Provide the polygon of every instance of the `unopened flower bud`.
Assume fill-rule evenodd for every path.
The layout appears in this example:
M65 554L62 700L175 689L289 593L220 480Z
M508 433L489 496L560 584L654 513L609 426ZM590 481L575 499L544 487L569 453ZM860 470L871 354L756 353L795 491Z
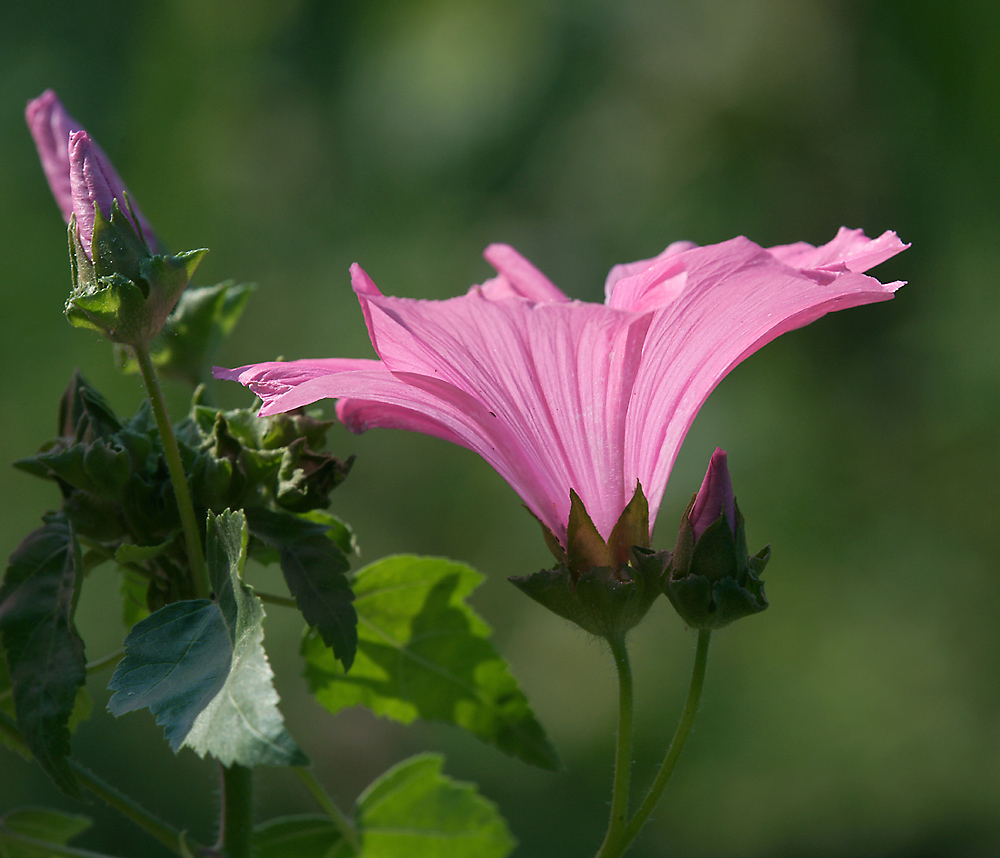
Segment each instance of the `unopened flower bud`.
M89 254L93 227L93 203L98 202L106 219L111 220L111 199L117 199L122 210L134 212L136 227L154 253L159 249L155 234L109 159L97 143L87 136L85 144L77 138L77 151L74 156L71 137L85 131L84 127L68 113L54 91L50 89L27 104L25 114L49 187L66 223L75 215L85 234L83 243ZM75 169L79 174L75 180L72 176Z
M717 447L711 458L707 472L688 516L696 542L709 526L719 518L720 514L725 514L735 539L736 531L736 518L735 499L730 475L728 469L726 452Z
M155 234L128 193L126 186L103 151L75 119L70 116L53 91L49 90L28 104L25 116L53 195L69 226L70 253L73 287L64 312L73 325L95 330L115 342L144 349L160 331L206 250L197 250L173 256L162 253Z
M768 605L760 576L770 556L770 546L766 547L752 557L748 556L744 520L735 501L725 452L718 448L713 455L700 490L692 499L682 519L674 552L663 578L663 590L687 625L701 629L719 628L745 616L763 611Z

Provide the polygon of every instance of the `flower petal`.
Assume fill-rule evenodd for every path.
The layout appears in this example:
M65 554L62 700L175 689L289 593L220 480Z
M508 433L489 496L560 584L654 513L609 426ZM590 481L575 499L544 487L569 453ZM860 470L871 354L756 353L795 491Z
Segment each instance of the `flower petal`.
M865 272L910 246L900 241L895 232L887 231L875 239L868 239L862 230L841 227L836 237L825 245L816 247L804 242L770 248L771 255L783 262L798 269L816 269L843 265L850 271Z
M369 293L361 295L373 340L387 369L398 376L406 372L439 381L477 401L509 429L516 448L504 454L517 456L522 466L536 475L545 489L541 497L522 496L529 506L560 537L565 531L572 487L578 492L599 531L606 539L635 489L635 480L626 484L622 470L625 414L650 317L579 302L536 304L521 299L489 300L476 290L463 297L436 302L394 298ZM514 467L510 464L497 468L509 482Z
M28 103L25 112L25 118L36 147L42 167L52 193L64 219L68 223L73 212L68 149L69 135L75 131L82 130L83 126L67 112L54 91L50 89Z
M606 279L605 287L606 305L634 309L633 304L634 299L623 295L613 298L618 283L624 279L633 277L654 268L659 268L658 263L662 263L674 256L687 250L697 247L693 242L681 240L670 244L667 248L654 258L616 265L612 267Z
M478 288L491 300L516 295L539 303L554 302L566 302L571 300L531 263L513 248L505 244L492 244L485 249L483 256L497 271L499 276L486 282L480 287L472 287L473 291Z
M802 271L790 267L748 239L738 238L716 245L687 251L679 257L685 273L684 288L674 301L656 311L645 343L642 366L635 383L626 432L625 460L626 480L639 479L647 490L651 520L655 517L674 460L691 423L710 392L732 368L778 335L812 322L828 312L889 299L902 283L882 284L875 279L840 266L839 271Z

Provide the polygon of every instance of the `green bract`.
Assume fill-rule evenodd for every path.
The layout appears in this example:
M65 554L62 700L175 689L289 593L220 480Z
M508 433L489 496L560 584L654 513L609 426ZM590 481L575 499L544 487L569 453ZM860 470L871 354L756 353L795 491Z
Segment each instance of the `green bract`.
M620 638L643 618L660 592L659 582L669 558L668 554L651 552L649 546L648 504L640 485L606 541L601 536L576 493L571 491L571 509L567 531L567 548L565 552L552 533L542 524L546 542L559 562L554 568L509 580L525 593L558 615L570 620L592 634L611 640Z
M178 255L155 255L115 201L110 220L105 218L96 204L94 229L90 255L85 249L75 217L70 220L68 232L73 286L65 310L68 320L75 326L97 331L115 342L139 348L148 348L150 342L160 331L207 249L192 250Z
M734 500L737 520L735 534L724 512L696 540L689 516L695 502L694 497L682 518L676 546L670 563L663 577L663 590L687 625L699 629L717 629L743 617L766 610L768 604L760 577L770 557L770 545L749 557L746 543L744 518Z

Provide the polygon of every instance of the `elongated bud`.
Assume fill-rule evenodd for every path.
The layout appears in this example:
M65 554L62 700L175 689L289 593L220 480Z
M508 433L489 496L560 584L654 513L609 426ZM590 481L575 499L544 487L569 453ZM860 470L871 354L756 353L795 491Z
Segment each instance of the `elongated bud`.
M128 201L124 185L99 148L85 131L77 131L70 134L68 146L73 213L80 236L80 240L88 257L92 259L92 246L95 221L95 211L99 210L105 220L111 221L115 203L126 216L138 235L149 244Z
M752 557L748 556L744 520L735 501L725 452L718 448L711 460L703 483L682 517L674 553L662 579L663 590L687 625L700 629L715 629L748 615L762 611L768 606L760 576L770 556L770 546L766 547Z
M719 518L720 514L725 514L735 539L736 533L736 516L735 499L730 475L728 469L726 452L717 447L711 458L707 472L688 516L696 542L709 526Z
M96 331L117 343L145 349L160 331L205 252L203 248L174 256L163 253L155 234L130 195L126 186L101 148L66 110L52 89L27 104L25 116L53 195L69 227L70 257L73 287L64 311L72 325Z
M50 89L28 103L25 112L25 118L36 147L43 170L54 198L62 214L64 221L68 223L73 212L72 196L69 175L68 141L71 133L84 127L67 112L54 91Z
M154 252L160 249L156 236L109 159L97 143L87 135L83 125L69 114L54 91L50 89L27 104L25 112L26 121L33 138L49 187L66 223L75 215L82 232L82 241L89 256L94 223L93 204L97 202L105 218L111 220L111 201L116 198L122 210L134 213L134 225Z

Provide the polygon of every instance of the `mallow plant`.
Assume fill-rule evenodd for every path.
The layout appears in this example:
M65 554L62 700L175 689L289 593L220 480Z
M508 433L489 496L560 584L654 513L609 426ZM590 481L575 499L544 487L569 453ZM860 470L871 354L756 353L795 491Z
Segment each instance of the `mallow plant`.
M189 285L205 249L170 253L97 143L49 90L28 104L26 116L49 186L68 227L71 282L66 319L111 341L124 368L141 374L149 401L125 418L78 372L71 373L50 439L15 465L55 484L57 503L11 555L0 591L0 743L35 760L63 793L77 799L96 796L180 856L504 858L516 844L498 808L471 785L449 779L440 755L424 754L399 762L366 789L351 808L338 807L311 771L308 754L285 727L264 644L264 609L301 611L306 628L300 649L310 690L330 713L358 705L407 724L418 718L450 723L528 765L557 770L559 758L482 621L466 601L481 576L462 562L414 556L391 556L354 570L353 530L332 512L331 492L349 475L352 461L327 450L328 422L308 407L333 398L338 420L355 433L386 426L419 432L467 447L484 458L523 500L554 560L553 567L509 579L526 596L606 643L620 682L606 836L592 847L598 858L624 855L655 808L676 765L699 706L713 630L766 610L763 574L771 548L751 554L723 449L717 449L681 521L673 550L653 550L651 536L673 463L699 408L727 372L774 338L833 311L890 299L901 283L882 284L865 272L906 248L891 231L871 240L860 230L841 229L826 245L790 244L766 249L743 237L705 247L676 241L656 257L612 268L603 304L573 300L509 245L492 244L485 253L497 276L448 301L387 297L357 264L350 275L377 358L328 357L211 368L221 340L232 331L252 291L243 284ZM217 761L221 779L218 836L212 843L192 838L184 820L165 822L78 761L72 752L72 728L88 714L87 677L110 671L108 708L115 717L149 708L175 754L184 748ZM632 790L633 690L627 636L663 594L698 641L684 709L651 784ZM70 842L90 824L83 815L23 807L0 815L0 856L96 855ZM73 620L79 592L91 575L113 575L119 582L123 645L112 653L89 654ZM256 822L253 813L253 772L260 766L291 766L316 802L298 815ZM260 400L256 407L222 411L212 404L211 375L243 384ZM193 391L188 413L171 419L160 390L160 374L189 381ZM248 582L247 560L280 566L288 592L264 593Z

